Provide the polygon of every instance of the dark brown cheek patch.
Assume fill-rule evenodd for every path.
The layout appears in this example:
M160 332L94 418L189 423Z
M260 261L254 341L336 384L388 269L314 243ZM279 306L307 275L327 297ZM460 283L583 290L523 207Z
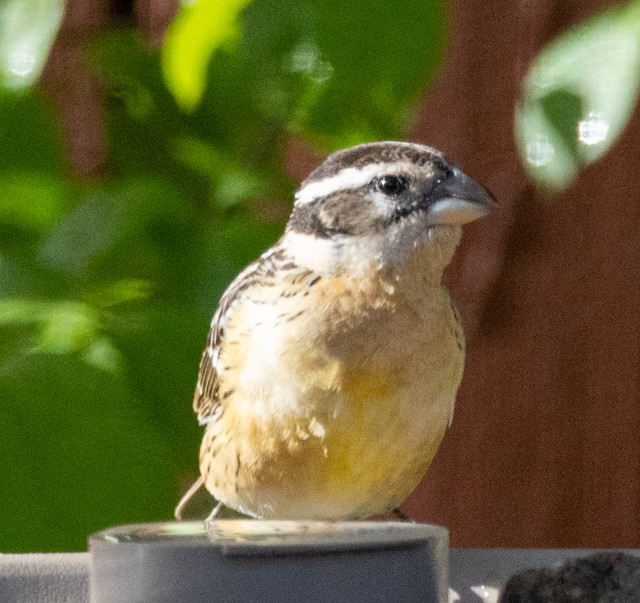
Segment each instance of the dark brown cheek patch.
M334 233L355 236L376 233L385 227L386 217L380 216L374 204L361 193L355 194L341 192L328 197L320 207L321 221L329 226L330 230Z
M301 234L312 234L322 238L329 238L330 234L327 230L324 224L320 221L318 200L307 203L294 206L293 211L288 223L288 230Z
M378 232L385 228L388 222L387 217L379 215L374 205L364 196L364 192L351 191L347 192L342 191L314 201L294 207L289 223L289 229L300 234L312 234L322 238L329 238L338 235L356 236Z

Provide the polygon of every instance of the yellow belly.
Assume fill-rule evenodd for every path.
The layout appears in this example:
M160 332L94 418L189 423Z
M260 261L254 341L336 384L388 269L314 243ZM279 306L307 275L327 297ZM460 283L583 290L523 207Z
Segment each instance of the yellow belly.
M203 444L201 463L208 489L227 506L258 517L275 518L339 519L365 517L384 512L399 505L417 485L434 457L449 421L456 387L433 387L433 383L423 384L421 378L407 384L400 371L390 372L359 370L344 373L337 391L333 392L334 403L328 412L269 418L247 415L246 408L228 409L218 423L210 425ZM317 406L308 391L308 408L327 406L324 398ZM221 444L216 455L211 455L212 441Z

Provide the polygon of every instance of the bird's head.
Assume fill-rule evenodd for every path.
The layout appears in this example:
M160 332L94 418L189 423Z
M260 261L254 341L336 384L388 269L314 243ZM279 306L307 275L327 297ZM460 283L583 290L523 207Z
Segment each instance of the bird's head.
M493 195L451 163L436 149L423 145L404 142L377 142L360 145L333 153L304 181L298 191L285 236L285 240L294 258L301 264L322 273L353 273L402 265L419 250L429 257L419 259L429 263L435 272L441 272L451 259L460 238L461 225L486 215L495 201Z

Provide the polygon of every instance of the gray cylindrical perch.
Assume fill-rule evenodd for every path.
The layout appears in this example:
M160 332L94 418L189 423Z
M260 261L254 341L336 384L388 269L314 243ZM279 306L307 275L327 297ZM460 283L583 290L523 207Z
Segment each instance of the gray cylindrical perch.
M211 523L207 530L202 522L139 524L108 529L89 538L91 565L91 600L95 603L206 601L242 602L261 601L362 601L445 602L447 592L448 534L446 529L431 525L393 522L326 522L219 520Z

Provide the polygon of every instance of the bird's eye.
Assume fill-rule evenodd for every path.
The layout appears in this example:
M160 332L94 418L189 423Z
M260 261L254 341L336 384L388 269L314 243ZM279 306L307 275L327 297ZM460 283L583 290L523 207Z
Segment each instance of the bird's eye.
M401 176L396 176L386 175L376 179L375 184L376 189L387 196L396 196L402 193L407 187L407 179Z

